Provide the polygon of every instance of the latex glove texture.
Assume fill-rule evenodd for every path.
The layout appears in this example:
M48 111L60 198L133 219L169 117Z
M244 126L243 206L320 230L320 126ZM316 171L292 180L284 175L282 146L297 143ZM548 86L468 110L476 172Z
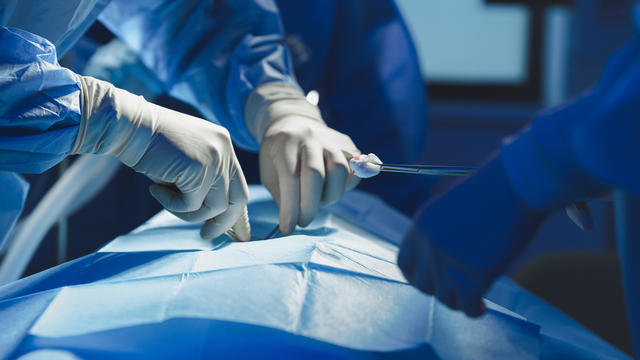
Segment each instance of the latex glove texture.
M292 232L296 225L307 226L316 215L321 204L330 204L339 200L345 191L355 187L360 180L351 174L349 166L349 159L360 152L348 136L330 128L324 123L317 107L307 102L300 91L284 84L269 83L257 89L248 102L246 114L248 127L261 144L259 156L261 181L273 196L280 209L279 219L280 231L286 234Z
M236 222L244 214L248 196L248 188L242 171L235 155L228 131L222 127L203 120L149 103L143 98L114 87L109 83L88 77L82 77L82 117L79 134L72 153L109 154L156 182L150 189L151 194L169 211L186 221L206 221L201 230L202 239L211 239L220 235L233 226L237 237L242 240L250 240L250 230L247 220Z

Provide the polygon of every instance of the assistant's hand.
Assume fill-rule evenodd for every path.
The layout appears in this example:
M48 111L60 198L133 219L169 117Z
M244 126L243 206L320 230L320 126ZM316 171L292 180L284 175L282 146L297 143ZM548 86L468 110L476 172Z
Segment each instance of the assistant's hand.
M135 170L146 175L157 183L150 187L151 194L169 211L186 221L206 221L201 230L202 239L213 239L232 227L239 240L250 240L250 229L246 218L242 218L248 199L248 188L242 171L235 155L228 131L222 127L198 118L177 112L146 102L143 98L114 87L108 83L88 77L81 77L83 102L81 127L73 152L82 153L111 154Z
M443 195L429 203L416 214L413 225L405 237L398 258L398 263L405 277L411 284L427 294L436 296L438 300L453 309L458 309L473 317L480 316L485 310L482 297L493 282L507 267L528 243L537 227L544 218L545 213L531 209L517 197L505 175L500 158L495 158L473 175Z
M301 92L284 84L270 83L258 88L250 97L246 108L247 126L260 143L260 172L262 182L271 193L280 209L280 231L286 234L292 232L296 225L307 226L316 215L320 204L329 204L338 201L345 191L355 187L360 179L351 174L348 162L350 158L360 152L348 136L330 128L324 123L317 107L307 102Z

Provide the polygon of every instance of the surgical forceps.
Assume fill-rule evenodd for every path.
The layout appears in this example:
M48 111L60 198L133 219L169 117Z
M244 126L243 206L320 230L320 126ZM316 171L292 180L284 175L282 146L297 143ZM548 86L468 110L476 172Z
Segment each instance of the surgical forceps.
M279 229L279 224L277 224L273 230L266 236L264 240L268 240L273 238L280 234Z
M463 176L471 174L475 172L476 168L468 167L447 166L429 165L413 165L391 164L383 164L379 167L381 172L387 172L406 173L422 175L445 176Z

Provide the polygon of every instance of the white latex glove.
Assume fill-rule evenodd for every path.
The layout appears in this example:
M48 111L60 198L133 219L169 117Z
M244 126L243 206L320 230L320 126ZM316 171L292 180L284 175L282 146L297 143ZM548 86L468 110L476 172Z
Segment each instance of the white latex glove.
M273 196L280 209L279 223L281 233L291 233L296 225L307 226L316 215L320 204L329 204L338 201L345 191L355 187L360 179L350 174L349 159L360 152L348 136L330 128L325 124L317 107L307 102L302 92L285 84L279 83L267 83L256 89L249 97L245 111L246 122L249 130L260 144L260 167L261 181Z
M150 192L167 210L187 221L206 221L201 230L202 239L213 239L232 227L236 237L240 240L250 240L250 230L246 212L246 205L248 201L248 188L242 171L235 155L228 131L222 127L198 118L167 109L148 102L141 97L115 87L109 83L89 77L80 77L82 85L82 116L79 132L72 153L110 154L138 172L145 174L156 183L150 187Z

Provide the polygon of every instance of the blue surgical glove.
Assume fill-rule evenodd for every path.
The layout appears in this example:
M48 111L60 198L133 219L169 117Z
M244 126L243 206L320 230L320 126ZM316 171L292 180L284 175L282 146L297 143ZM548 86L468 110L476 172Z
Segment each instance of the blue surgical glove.
M398 258L398 263L406 279L414 286L426 293L432 295L450 308L463 310L468 316L477 317L485 312L482 296L494 281L516 257L531 239L537 226L544 220L546 213L529 207L515 192L507 177L500 157L494 157L474 175L464 180L445 194L434 199L417 212L412 227L405 237Z

